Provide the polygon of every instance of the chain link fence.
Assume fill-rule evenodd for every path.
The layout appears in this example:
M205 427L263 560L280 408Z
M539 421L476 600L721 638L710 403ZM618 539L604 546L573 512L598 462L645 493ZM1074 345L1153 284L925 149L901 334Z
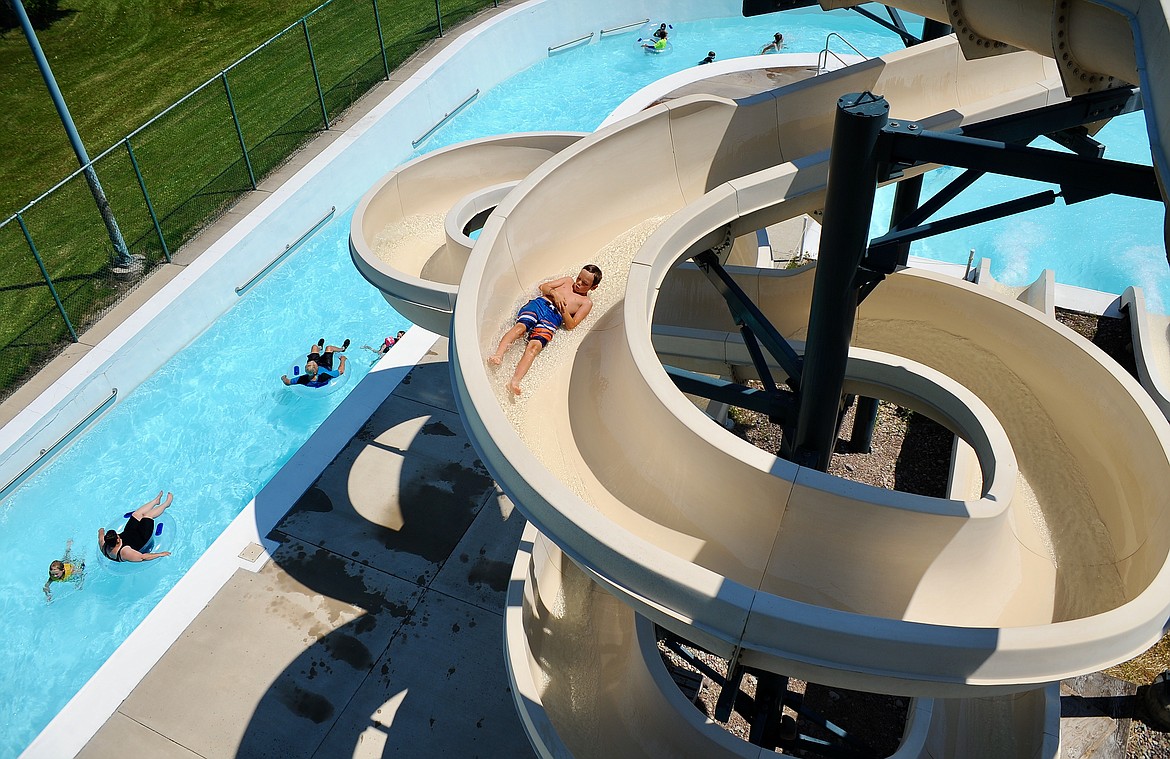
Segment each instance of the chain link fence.
M9 359L0 364L0 401L8 396L148 277L153 270L279 166L316 133L328 128L342 112L426 43L485 7L499 5L495 0L328 0L114 145L79 170L0 224L0 348ZM107 228L95 203L91 183L96 174L136 265L119 267Z

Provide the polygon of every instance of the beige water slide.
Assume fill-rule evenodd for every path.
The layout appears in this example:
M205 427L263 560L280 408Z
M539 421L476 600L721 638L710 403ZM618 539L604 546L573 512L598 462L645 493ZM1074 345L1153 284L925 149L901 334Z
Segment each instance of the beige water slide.
M493 475L540 531L530 533L516 562L506 642L517 703L535 746L543 755L757 756L760 750L725 734L669 691L652 644L654 622L742 664L832 685L916 696L900 756L1053 756L1059 740L1052 682L1122 661L1156 641L1170 612L1170 531L1160 497L1170 489L1169 426L1150 397L1092 345L1026 306L958 280L905 270L880 285L858 312L846 390L895 402L939 420L976 453L979 472L953 481L949 498L927 498L870 487L797 466L747 444L707 417L672 385L662 361L727 375L750 363L724 305L697 272L677 264L692 255L822 206L828 143L838 95L870 89L889 99L892 117L943 129L1045 105L1065 96L1053 61L1025 51L967 61L951 37L739 102L696 95L662 104L578 141L544 162L497 204L459 279L450 353L463 420ZM484 361L538 283L592 261L606 272L592 314L577 330L559 333L533 366L518 400L504 390L516 351L497 374ZM740 269L738 281L784 336L799 344L806 328L812 273ZM381 229L367 209L363 229Z

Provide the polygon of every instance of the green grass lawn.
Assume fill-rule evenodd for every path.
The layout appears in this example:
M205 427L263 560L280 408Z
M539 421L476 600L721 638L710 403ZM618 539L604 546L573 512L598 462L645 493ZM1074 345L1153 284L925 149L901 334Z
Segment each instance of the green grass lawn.
M37 32L81 137L92 157L319 4L319 0L160 1L156 0L66 0L60 5L63 16ZM4 219L78 167L76 161L23 34L18 28L0 34L0 214Z
M308 16L307 26L324 96L318 95L303 29L298 25L230 70L227 77L250 163L245 163L220 72L321 4L318 0L269 1L64 0L59 17L37 33L91 158L97 155L211 78L212 82L131 140L160 227L157 231L149 214L127 149L123 144L95 166L130 250L146 257L148 270L164 259L160 231L171 253L233 201L324 126L321 98L331 120L386 75L370 0L336 0ZM0 33L0 222L77 169L76 160L20 29ZM113 249L84 180L77 178L23 215L24 220L78 332L134 286L114 280L107 269ZM0 228L0 346L28 359L0 366L0 398L70 339L68 332L17 223ZM391 69L437 34L434 0L379 0L382 32ZM450 27L492 0L446 0L442 5L444 26Z

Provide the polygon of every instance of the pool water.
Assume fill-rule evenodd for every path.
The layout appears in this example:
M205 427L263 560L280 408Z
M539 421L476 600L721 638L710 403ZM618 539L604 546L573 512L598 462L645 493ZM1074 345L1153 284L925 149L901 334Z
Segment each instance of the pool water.
M817 53L824 48L829 33L834 31L867 56L876 56L903 47L899 37L851 11L804 9L782 13L782 22L771 16L731 19L712 19L678 24L670 31L671 53L660 55L645 53L637 43L638 29L606 36L601 41L555 53L481 95L450 123L438 130L414 157L433 149L485 135L535 130L593 131L629 95L667 75L696 65L711 49L717 52L719 60L756 55L778 29L785 37L784 53ZM836 39L831 50L840 54L854 54ZM901 14L910 28L922 23L908 14Z
M0 505L0 528L13 537L0 576L0 612L5 618L6 655L0 667L0 699L6 704L0 756L14 756L62 706L304 442L376 361L377 355L358 346L380 346L384 337L410 326L357 274L346 253L350 211L324 228L210 328L129 395ZM97 554L97 527L125 523L122 514L153 498L161 488L175 493L172 511L180 529L172 556L121 570ZM288 391L278 378L321 337L338 344L350 337L347 372L354 374L338 392L310 398ZM50 561L59 557L71 537L74 557L86 563L84 586L55 582L51 604L41 594Z
M356 272L349 258L347 239L352 204L239 301L237 305L139 387L128 394L86 432L0 504L0 525L10 537L7 559L0 567L0 610L5 620L6 655L0 663L0 702L10 704L0 719L0 756L13 756L28 744L242 509L307 439L366 373L377 357L359 346L379 346L384 337L409 326ZM595 129L625 97L664 75L692 66L712 49L722 59L756 54L777 29L784 32L787 52L818 52L831 29L870 56L902 47L896 36L847 11L824 14L809 10L770 17L720 19L674 25L671 54L653 57L636 48L636 34L621 34L556 54L484 93L415 152L386 157L387 169L416 155L471 138L519 131ZM173 491L181 535L172 556L147 564L125 577L108 572L97 554L96 529L153 497L161 489ZM352 379L338 391L320 398L304 398L284 389L278 377L320 337L335 343L349 337ZM41 593L50 560L59 558L68 538L88 566L83 590L56 584L51 605ZM1124 209L1097 214L1119 216L1119 228L1127 231ZM1131 250L1157 243L1136 238L1125 244ZM1083 245L1083 231L1069 238Z

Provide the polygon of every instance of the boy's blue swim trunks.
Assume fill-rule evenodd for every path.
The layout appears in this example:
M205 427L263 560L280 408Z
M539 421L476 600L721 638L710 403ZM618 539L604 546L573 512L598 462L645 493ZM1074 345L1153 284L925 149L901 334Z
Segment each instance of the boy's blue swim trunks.
M548 344L563 321L562 316L546 298L542 296L531 300L521 308L517 317L517 323L523 323L528 329L528 340L538 340L543 346Z

